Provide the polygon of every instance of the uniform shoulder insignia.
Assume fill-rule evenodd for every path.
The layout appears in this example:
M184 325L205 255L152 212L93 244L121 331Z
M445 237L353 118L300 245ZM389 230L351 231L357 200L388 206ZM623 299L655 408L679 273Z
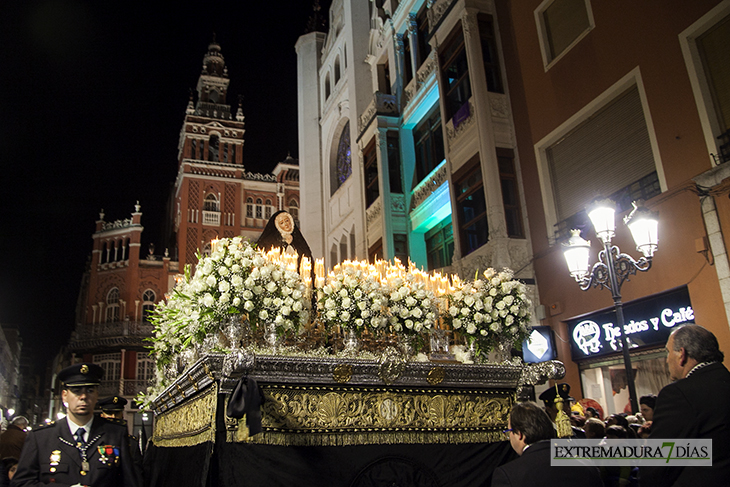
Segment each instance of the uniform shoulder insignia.
M126 421L122 419L112 418L106 418L107 421L111 423L123 426L126 426Z
M52 422L45 423L38 426L34 427L32 431L36 431L48 428L55 425L55 421L50 421Z

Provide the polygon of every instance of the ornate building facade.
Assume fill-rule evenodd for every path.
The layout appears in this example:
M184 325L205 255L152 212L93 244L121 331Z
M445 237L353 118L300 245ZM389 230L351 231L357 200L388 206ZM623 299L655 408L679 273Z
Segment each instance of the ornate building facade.
M186 110L179 141L178 173L174 185L168 228L174 229L170 248L156 254L153 247L141 249L143 227L141 206L138 202L128 219L106 221L103 211L96 223L91 258L83 278L77 308L76 328L66 349L66 358L57 362L55 373L70 362L88 361L103 365L105 373L100 393L102 397L117 394L130 399L126 416L137 432L144 420L131 399L147 387L154 376L154 363L147 355L145 338L150 337L153 329L148 315L174 286L176 277L182 273L185 265L197 263L197 252L209 252L211 239L241 235L255 242L263 230L270 216L277 211L286 210L298 219L299 197L299 174L297 160L289 156L268 174L254 173L246 170L243 163L244 124L241 106L234 115L226 101L229 79L220 46L214 42L208 46L197 87L197 101L190 100ZM61 408L57 398L49 409L54 414Z
M398 257L429 269L446 269L472 276L477 269L511 267L529 284L534 284L519 158L515 152L515 132L506 85L499 29L492 1L408 1L356 2L336 0L331 5L329 33L309 33L298 40L300 156L302 168L302 229L316 255L325 255L328 267L348 258Z
M579 228L587 239L593 233L584 209L597 196L610 197L618 203L618 219L630 213L632 200L641 199L660 215L660 247L650 272L634 277L624 288L625 309L639 393L657 392L668 378L663 363L664 332L681 323L698 322L715 332L723 349L730 350L730 275L726 239L730 208L727 162L730 158L730 69L730 0L706 0L668 7L660 2L630 6L589 0L534 0L527 2L492 0L333 0L329 13L329 32L304 34L297 43L302 217L302 229L315 255L324 255L329 267L347 258L401 257L429 269L445 269L471 279L478 269L509 267L532 288L536 324L547 326L577 398L593 398L608 412L621 412L628 399L624 369L610 293L593 290L584 294L569 275L561 250L571 228ZM630 235L619 221L615 244L630 251Z

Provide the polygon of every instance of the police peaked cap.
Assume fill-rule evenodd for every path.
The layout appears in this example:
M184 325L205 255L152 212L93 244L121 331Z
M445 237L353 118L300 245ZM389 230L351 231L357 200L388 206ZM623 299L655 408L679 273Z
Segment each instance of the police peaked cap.
M102 367L96 364L90 363L80 363L65 368L58 373L58 378L66 387L85 386L99 386L104 373L104 371Z
M561 383L549 388L539 395L539 399L546 403L551 404L555 401L556 398L559 394L566 402L570 397L570 385L566 383Z
M124 398L119 396L110 396L112 397L105 398L98 401L97 406L103 411L115 412L124 410L124 408L128 401Z

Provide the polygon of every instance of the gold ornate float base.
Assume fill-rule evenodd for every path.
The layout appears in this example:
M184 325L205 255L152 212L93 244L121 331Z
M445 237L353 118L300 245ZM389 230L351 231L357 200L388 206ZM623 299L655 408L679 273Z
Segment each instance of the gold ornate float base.
M417 388L352 387L336 386L331 387L268 384L260 386L266 401L262 408L262 432L250 437L244 420L226 419L228 442L249 442L259 444L291 446L342 446L346 445L418 443L467 443L500 441L505 439L502 430L506 427L509 410L514 400L514 394L506 391Z
M167 447L193 446L205 442L213 442L215 438L215 420L218 395L218 386L214 382L209 388L198 396L175 408L169 410L164 414L157 416L155 423L153 441L156 446Z

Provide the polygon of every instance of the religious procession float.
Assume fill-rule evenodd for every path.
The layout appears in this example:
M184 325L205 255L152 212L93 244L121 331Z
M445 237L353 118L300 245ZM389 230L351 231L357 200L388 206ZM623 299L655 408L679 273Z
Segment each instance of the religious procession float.
M326 273L323 263L278 247L267 252L239 237L212 241L210 255L201 256L192 276L189 267L168 297L155 311L156 332L151 345L158 371L156 384L141 401L156 414L154 434L145 459L146 480L151 486L306 485L454 485L473 486L487 483L493 469L513 455L504 433L510 408L523 387L565 375L562 363L554 361L525 365L509 351L529 335L530 305L523 285L508 271L486 270L472 280L426 272L397 261L343 262Z

